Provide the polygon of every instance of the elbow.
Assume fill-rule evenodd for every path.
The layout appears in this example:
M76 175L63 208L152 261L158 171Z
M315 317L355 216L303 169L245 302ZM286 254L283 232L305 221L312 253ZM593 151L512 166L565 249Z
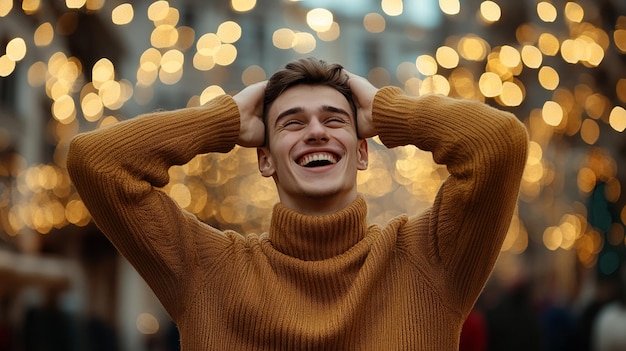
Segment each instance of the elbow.
M82 160L85 153L84 151L86 147L84 141L83 143L82 135L78 135L71 140L69 146L66 163L67 168L71 175L72 171L76 170L83 164Z
M499 148L503 148L504 153L521 153L525 154L528 147L529 139L528 131L523 123L513 114L509 112L500 111L498 118L496 118L490 121L491 127L490 126L492 136L502 144Z
M98 163L96 159L98 155L96 152L97 148L91 143L88 134L79 134L70 141L66 163L67 170L71 180L77 187L92 175L94 174L97 167L93 166Z
M529 137L528 132L524 124L520 121L512 114L507 113L507 117L503 121L502 125L500 129L500 133L498 133L501 145L496 147L496 150L500 150L499 154L506 167L512 170L517 170L520 174L523 170L526 164L529 141Z
M528 149L529 141L529 135L527 130L523 123L517 119L514 115L509 115L511 116L507 127L507 134L510 141L509 145L513 148L510 151L521 155L525 160Z

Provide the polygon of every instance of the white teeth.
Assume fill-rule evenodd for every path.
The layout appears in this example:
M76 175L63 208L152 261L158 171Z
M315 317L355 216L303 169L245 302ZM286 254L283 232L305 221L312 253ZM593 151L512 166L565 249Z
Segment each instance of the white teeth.
M313 162L320 161L326 161L332 164L336 164L338 162L336 158L333 154L325 153L315 153L317 154L312 154L306 155L300 159L299 164L301 166L305 166Z

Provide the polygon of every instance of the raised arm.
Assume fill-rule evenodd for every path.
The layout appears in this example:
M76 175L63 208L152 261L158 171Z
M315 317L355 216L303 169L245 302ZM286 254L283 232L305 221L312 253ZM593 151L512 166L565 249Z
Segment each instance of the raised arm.
M520 182L526 160L527 146L527 134L523 125L510 113L501 111L477 101L459 100L439 95L430 95L419 97L406 97L399 88L388 87L377 91L373 107L373 120L382 142L388 147L412 144L423 150L431 151L435 162L446 165L450 175L441 187L431 208L423 216L410 218L400 230L412 252L421 255L417 259L422 268L446 296L446 301L454 301L456 306L467 312L478 296L495 263L508 228L516 204Z
M68 156L67 167L72 180L97 225L124 256L131 262L153 289L169 313L174 316L179 313L186 293L193 293L193 287L187 286L192 279L188 279L197 263L200 246L204 255L211 256L211 248L217 250L227 244L227 240L222 233L201 223L192 215L183 210L165 193L159 189L169 182L168 170L171 166L184 164L197 155L212 152L227 152L233 148L240 135L240 123L237 105L232 97L224 95L215 99L204 106L143 115L120 123L75 137L71 143Z

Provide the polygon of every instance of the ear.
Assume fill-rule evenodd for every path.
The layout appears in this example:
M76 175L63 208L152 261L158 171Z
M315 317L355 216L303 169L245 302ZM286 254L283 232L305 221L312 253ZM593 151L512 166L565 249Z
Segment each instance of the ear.
M257 150L258 167L260 172L262 176L266 177L270 177L274 175L275 171L273 160L270 153L269 149L266 147L258 147Z
M359 139L359 143L357 151L357 169L360 170L366 170L368 167L368 144L366 139Z

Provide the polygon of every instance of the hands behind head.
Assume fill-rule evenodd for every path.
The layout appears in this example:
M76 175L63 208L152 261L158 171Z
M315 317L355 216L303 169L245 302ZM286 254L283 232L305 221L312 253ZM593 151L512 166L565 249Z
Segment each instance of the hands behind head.
M357 133L358 137L364 139L376 136L377 132L373 124L372 117L372 110L374 97L378 89L371 84L367 79L349 72L344 69L344 71L348 77L348 84L352 92L354 101L357 106L357 114L356 118L357 124Z
M251 85L245 88L233 97L238 106L240 118L240 132L237 144L244 147L260 147L264 145L265 141L265 126L263 120L263 106L264 94L267 81L263 81Z
M267 81L263 81L250 85L232 97L238 106L240 118L240 132L237 144L244 147L259 147L264 146L265 140L265 127L263 119L263 106L264 94ZM378 89L371 84L367 79L344 70L348 78L348 84L352 92L354 101L357 106L357 136L362 139L374 137L377 133L372 121L372 109L374 97Z

